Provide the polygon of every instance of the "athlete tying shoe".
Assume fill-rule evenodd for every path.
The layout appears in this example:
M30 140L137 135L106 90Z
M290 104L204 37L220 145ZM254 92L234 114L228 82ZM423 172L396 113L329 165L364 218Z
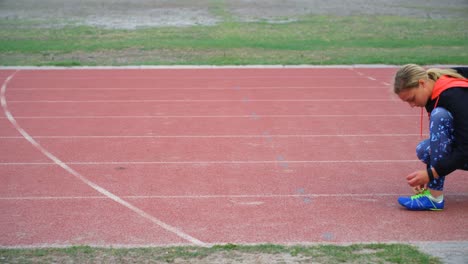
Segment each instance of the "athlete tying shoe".
M399 69L394 79L394 91L400 99L406 102L412 107L425 107L429 115L430 122L429 127L430 131L429 138L419 143L416 149L418 158L426 164L426 169L413 172L406 177L408 184L414 188L417 194L409 197L399 197L398 202L404 207L410 210L442 210L444 206L443 187L446 176L457 169L468 170L468 79L468 68L440 69L432 69L426 70L416 64L408 64Z

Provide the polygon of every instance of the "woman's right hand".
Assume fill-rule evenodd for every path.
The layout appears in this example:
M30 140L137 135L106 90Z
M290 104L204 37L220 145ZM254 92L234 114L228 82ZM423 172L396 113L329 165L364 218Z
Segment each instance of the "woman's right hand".
M414 187L413 186L413 190L415 194L419 194L423 192L423 191L427 189L427 185L425 184L426 185L421 185Z

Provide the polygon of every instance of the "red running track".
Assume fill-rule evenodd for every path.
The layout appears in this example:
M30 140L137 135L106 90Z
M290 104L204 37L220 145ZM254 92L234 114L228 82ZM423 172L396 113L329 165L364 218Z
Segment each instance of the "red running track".
M403 176L424 166L415 158L414 149L419 139L419 109L412 109L390 93L394 68L281 68L259 69L245 68L187 69L106 69L0 70L2 89L2 110L0 116L0 224L0 247L65 246L69 245L132 246L231 243L344 243L369 242L468 241L468 179L466 172L457 172L446 179L446 209L442 212L412 212L401 209L396 201L397 196L411 194Z

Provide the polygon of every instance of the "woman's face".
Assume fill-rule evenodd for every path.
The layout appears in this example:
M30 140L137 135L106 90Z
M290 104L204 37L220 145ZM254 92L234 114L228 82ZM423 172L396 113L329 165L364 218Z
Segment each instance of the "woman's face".
M429 86L427 82L423 80L420 80L419 85L418 87L405 90L404 90L398 94L399 98L404 101L408 103L411 107L424 107L427 103L432 91L430 90L428 86Z

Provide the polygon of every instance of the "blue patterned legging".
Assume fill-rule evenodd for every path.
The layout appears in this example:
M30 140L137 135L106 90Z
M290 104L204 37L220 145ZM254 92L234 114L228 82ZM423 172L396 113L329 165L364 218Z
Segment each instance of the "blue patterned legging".
M441 159L451 152L453 143L455 139L454 137L453 118L452 114L444 108L438 107L432 111L430 119L430 138L422 141L417 145L416 152L419 159L429 166L433 167ZM427 183L430 189L443 191L445 175L439 175L439 178ZM468 170L468 163L461 169Z

